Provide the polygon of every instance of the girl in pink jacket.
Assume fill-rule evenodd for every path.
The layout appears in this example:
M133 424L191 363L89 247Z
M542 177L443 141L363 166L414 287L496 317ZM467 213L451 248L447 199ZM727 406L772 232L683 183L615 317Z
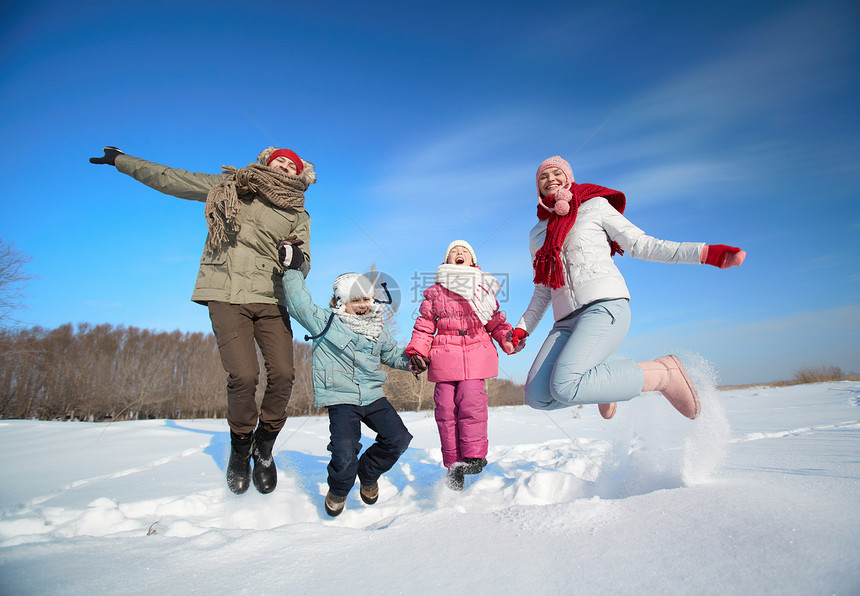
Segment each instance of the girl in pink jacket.
M463 490L464 474L479 474L485 465L488 447L487 430L487 396L484 392L484 380L498 375L498 355L491 338L495 339L508 355L515 349L509 338L513 329L499 309L496 294L500 288L498 280L478 268L475 252L466 241L456 240L449 245L442 264L438 267L435 278L436 283L425 290L411 340L406 349L415 369L421 371L428 369L428 380L436 383L434 394L436 420L440 436L444 467L448 468L447 485L454 490Z

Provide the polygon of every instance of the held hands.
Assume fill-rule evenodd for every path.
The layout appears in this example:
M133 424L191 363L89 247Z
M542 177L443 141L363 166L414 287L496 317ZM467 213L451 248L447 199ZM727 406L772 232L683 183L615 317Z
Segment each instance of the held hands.
M724 269L741 265L745 259L746 255L746 251L741 250L740 248L719 244L717 245L707 245L703 248L701 258L702 263L718 267Z
M512 332L508 334L507 340L511 343L514 349L511 353L517 353L525 347L525 340L528 336L528 334L523 328L515 328Z
M115 160L118 155L123 155L124 153L116 147L111 146L103 147L104 156L100 157L93 157L89 159L90 163L97 164L107 164L115 167Z
M429 366L429 358L425 358L418 354L411 354L409 361L409 369L415 376L417 379L419 374L427 370Z
M278 256L279 262L283 265L285 269L290 269L299 270L304 261L304 256L301 250L298 248L303 242L293 235L280 242L278 246Z
M513 336L513 331L508 331L504 338L498 341L499 345L504 353L508 355L514 354L517 351L514 344L512 340Z

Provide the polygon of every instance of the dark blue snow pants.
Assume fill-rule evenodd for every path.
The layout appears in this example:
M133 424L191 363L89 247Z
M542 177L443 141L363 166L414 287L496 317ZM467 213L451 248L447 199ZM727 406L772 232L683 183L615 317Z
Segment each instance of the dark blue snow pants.
M377 481L382 474L392 468L398 459L406 450L413 437L408 431L397 412L387 399L383 397L365 406L342 404L328 407L330 426L330 441L328 448L332 455L328 468L328 483L332 493L339 496L346 496L354 484L357 475L361 484L369 484ZM375 442L358 458L361 448L361 422L377 433Z

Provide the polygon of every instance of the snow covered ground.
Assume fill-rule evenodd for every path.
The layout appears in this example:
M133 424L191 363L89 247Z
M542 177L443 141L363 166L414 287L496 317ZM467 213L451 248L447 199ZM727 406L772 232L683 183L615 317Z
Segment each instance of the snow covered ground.
M706 363L690 367L702 391L703 415L694 423L681 417L656 393L620 405L615 420L602 421L595 406L543 413L522 406L490 410L490 464L480 476L468 477L465 492L455 493L444 487L437 431L431 413L405 413L404 418L415 439L397 466L382 479L379 503L365 507L354 489L340 518L329 519L322 508L326 472L327 418L291 418L275 445L280 484L272 495L230 495L223 478L229 440L224 420L160 420L103 424L0 420L0 591L4 594L223 594L459 594L859 594L860 578L860 383L848 382L716 392Z

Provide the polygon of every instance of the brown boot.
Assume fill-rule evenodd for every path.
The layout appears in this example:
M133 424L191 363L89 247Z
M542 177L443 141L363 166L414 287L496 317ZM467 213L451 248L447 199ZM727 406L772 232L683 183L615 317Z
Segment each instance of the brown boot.
M374 483L360 485L360 496L363 502L369 505L373 505L378 501L379 493L378 482L372 482Z
M324 504L325 509L328 515L332 517L335 517L341 514L345 506L346 496L342 496L336 495L329 491L326 496Z
M643 391L660 391L674 407L682 414L691 419L695 419L700 413L700 402L694 386L677 356L673 355L667 355L655 360L637 363L645 375Z
M604 419L611 419L615 414L617 409L617 405L614 401L610 403L602 404L598 404L599 411L601 415Z

